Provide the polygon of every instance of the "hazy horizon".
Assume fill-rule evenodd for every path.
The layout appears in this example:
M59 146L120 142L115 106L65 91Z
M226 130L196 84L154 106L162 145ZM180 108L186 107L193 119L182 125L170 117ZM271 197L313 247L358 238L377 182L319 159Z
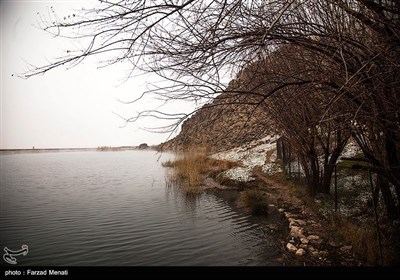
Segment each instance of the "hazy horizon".
M95 147L37 147L33 146L30 148L1 148L0 150L4 151L9 150L59 150L78 149L96 149L100 147L109 147L113 148L128 147L137 147L141 144L137 145L131 145L113 146L109 146L103 145ZM151 145L147 143L149 146L159 145L157 144L153 144Z
M149 75L133 77L125 81L131 70L132 64L119 64L99 69L98 58L90 58L73 68L60 67L44 74L23 80L16 75L27 71L29 64L39 66L61 55L69 48L73 48L73 44L67 40L53 36L34 26L42 15L47 15L51 6L58 16L67 16L75 10L96 3L91 1L1 1L1 136L0 149L19 149L44 148L80 148L104 146L137 146L144 142L150 145L162 143L168 139L169 134L151 133L143 129L164 126L165 122L152 119L143 119L121 128L126 122L117 115L128 118L145 109L162 107L162 102L149 98L127 105L117 100L130 101L136 99L148 86L149 82L158 82L158 78ZM178 103L167 104L162 108L174 112L191 112L195 105Z

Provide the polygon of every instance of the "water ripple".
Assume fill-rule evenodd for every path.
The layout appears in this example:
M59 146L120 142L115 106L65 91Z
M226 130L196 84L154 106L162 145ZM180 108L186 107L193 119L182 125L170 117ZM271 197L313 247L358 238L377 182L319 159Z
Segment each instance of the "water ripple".
M24 265L214 265L275 265L272 260L276 258L278 250L271 250L271 245L266 243L258 224L250 220L248 216L233 209L223 200L207 193L192 199L175 190L165 190L165 171L157 161L158 155L152 152L112 152L108 153L90 152L60 153L1 155L1 209L0 222L1 246L18 247L22 244L29 244L29 254L18 261ZM173 155L164 154L165 161Z

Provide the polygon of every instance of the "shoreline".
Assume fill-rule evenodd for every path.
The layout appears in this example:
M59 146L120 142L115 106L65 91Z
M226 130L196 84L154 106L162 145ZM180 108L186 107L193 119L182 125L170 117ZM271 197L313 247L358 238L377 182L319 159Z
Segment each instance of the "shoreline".
M367 266L362 261L357 259L351 246L340 241L329 232L329 228L321 226L326 223L321 217L313 212L302 200L295 196L290 187L266 176L260 172L256 172L257 182L260 185L259 190L264 192L269 206L267 215L253 215L265 221L264 232L268 237L274 241L281 254L280 258L275 260L283 266ZM240 192L250 188L245 182L240 188L225 183L222 188L217 186L215 181L214 186L205 188L204 191L209 192L226 200L236 208L247 213L248 209L238 206L238 199Z
M107 149L91 148L46 148L24 149L0 149L0 155L11 154L33 153L59 152L108 152L129 151L156 151L156 149L151 147L146 149L140 149L137 147L115 147Z

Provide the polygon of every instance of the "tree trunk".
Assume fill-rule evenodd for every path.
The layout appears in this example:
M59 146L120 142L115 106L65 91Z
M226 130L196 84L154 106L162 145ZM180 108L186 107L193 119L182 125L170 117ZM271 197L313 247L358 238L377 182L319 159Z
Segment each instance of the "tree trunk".
M322 192L328 194L330 193L330 189L332 176L333 173L335 168L335 164L326 164L324 168L324 172L322 180Z
M379 201L379 196L380 188L377 184L373 190L373 194L372 192L373 197L373 201L374 205L378 205Z
M278 139L276 143L277 151L277 157L278 161L279 159L283 160L284 156L283 157L284 151L283 146L284 146L282 137Z
M387 216L390 221L393 221L399 219L400 215L399 211L399 207L396 204L391 191L390 190L390 186L388 180L380 174L377 174L377 186L381 191L382 195L386 208L387 212Z
M310 164L310 170L309 168L310 173L308 177L307 178L307 182L309 190L309 192L313 198L317 193L321 192L320 191L319 189L320 181L320 176L319 171L318 164L315 160L314 157L310 157L312 158L309 158Z
M395 197L399 210L400 208L400 169L399 154L398 147L396 141L395 142L396 137L395 133L392 131L388 131L385 140L385 147L388 160L388 168L389 170L387 178L390 183L392 183L395 189Z
M336 163L344 148L347 142L348 138L343 141L341 135L340 131L338 131L337 136L338 142L337 146L333 151L329 159L328 164L324 164L324 175L322 183L322 189L323 193L329 194L330 192L331 181L333 172L334 172Z

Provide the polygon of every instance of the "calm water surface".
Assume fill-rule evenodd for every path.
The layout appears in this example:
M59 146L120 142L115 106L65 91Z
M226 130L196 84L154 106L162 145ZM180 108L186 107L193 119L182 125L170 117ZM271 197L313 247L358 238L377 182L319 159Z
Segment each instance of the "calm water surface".
M29 254L18 257L18 265L43 265L94 266L181 265L275 265L274 259L278 256L278 252L263 232L261 221L244 214L228 204L226 200L212 194L203 194L197 197L187 197L176 189L165 187L166 169L161 166L161 162L174 157L170 154L158 154L152 151L126 151L122 152L74 152L30 153L1 155L1 176L0 241L1 251L6 246L10 249L19 249L23 243L29 245Z

